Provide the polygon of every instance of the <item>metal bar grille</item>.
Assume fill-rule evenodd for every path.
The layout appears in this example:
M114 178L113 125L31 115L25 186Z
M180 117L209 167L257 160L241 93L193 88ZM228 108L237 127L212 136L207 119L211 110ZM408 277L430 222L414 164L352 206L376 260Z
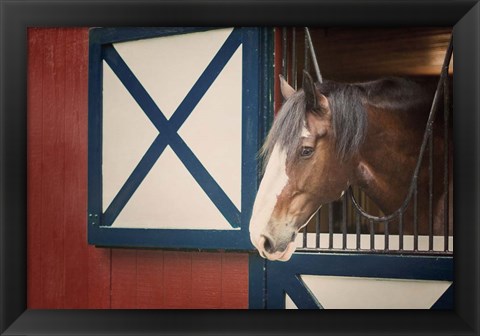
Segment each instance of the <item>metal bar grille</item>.
M345 249L347 248L347 201L347 197L346 199L347 194L345 193L342 198L342 248Z
M416 180L414 185L413 204L413 224L414 244L414 251L418 251L418 190Z
M291 37L292 35L291 52L291 60L292 64L297 64L296 44L296 31L295 27L293 27ZM297 90L297 67L293 66L292 68L291 66L292 76L293 88Z
M387 220L384 224L385 234L384 246L384 250L387 251L389 250L389 223Z
M399 250L402 251L403 251L404 245L403 224L403 212L399 212L398 216L399 226Z
M434 150L433 141L433 135L430 135L429 140L429 202L428 216L429 238L429 250L433 250L433 168L433 154Z
M333 203L329 203L328 206L328 219L329 221L328 226L329 238L329 242L328 246L330 250L331 249L333 248L333 208Z
M356 234L356 250L360 250L361 248L361 231L360 220L360 216L357 214L355 214L355 218Z
M375 209L375 206L360 189L348 189L341 199L324 206L304 228L298 238L298 250L323 252L327 251L344 252L353 251L365 253L412 254L429 254L433 255L453 253L452 238L449 231L449 165L449 130L450 96L448 70L452 46L450 42L439 82L432 106L420 152L409 192L402 207L390 215L385 215L378 210L378 216L368 215L363 209ZM322 50L322 45L310 45L313 34L308 29L304 29L304 38L299 38L301 30L297 28L282 28L282 72L292 86L297 89L298 77L304 69L308 71L312 69L311 63L317 69L316 55L312 50ZM436 161L435 141L440 141L434 137L432 127L435 117L435 110L439 102L443 95L444 117L443 139L444 143L443 174L443 188L446 196L443 201L443 226L441 236L434 224L434 195L436 191L433 186L435 173L441 174ZM419 195L417 182L420 166L425 160L428 173L428 187L425 195ZM419 204L427 204L427 218L418 217ZM427 221L426 227L427 232L419 232L419 221ZM420 203L419 196L427 197L426 203ZM407 214L408 207L414 210Z
M444 153L444 178L443 183L445 196L444 201L444 220L443 224L444 228L444 251L449 251L449 195L449 132L449 126L450 100L450 86L448 75L444 79L444 137L445 141L444 146L445 146ZM447 66L447 72L448 70L448 64Z

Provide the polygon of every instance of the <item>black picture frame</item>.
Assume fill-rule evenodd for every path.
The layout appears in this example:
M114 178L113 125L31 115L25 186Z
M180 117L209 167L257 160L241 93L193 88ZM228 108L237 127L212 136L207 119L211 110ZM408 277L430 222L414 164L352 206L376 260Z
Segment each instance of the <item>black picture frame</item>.
M263 0L255 1L133 1L36 1L0 0L0 75L0 155L0 332L4 335L41 335L60 334L64 335L143 334L217 334L221 335L244 334L353 334L478 335L480 330L479 315L480 288L479 229L479 143L480 41L480 4L472 0L446 1L419 0L415 1L298 1L288 0L277 2ZM222 26L228 25L263 26L287 25L310 26L454 26L454 151L455 267L455 309L451 311L215 311L62 310L26 310L26 199L26 102L27 54L26 27L43 26L157 26L161 25Z

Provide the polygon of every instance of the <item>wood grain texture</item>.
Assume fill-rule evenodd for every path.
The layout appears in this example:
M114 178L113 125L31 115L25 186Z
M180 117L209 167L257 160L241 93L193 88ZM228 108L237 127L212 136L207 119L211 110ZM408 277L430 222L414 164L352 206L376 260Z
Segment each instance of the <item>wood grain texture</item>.
M52 29L45 34L45 48L43 84L43 141L42 166L43 170L42 183L42 209L40 219L42 223L41 237L42 243L42 281L44 296L43 302L46 308L63 308L64 304L62 298L64 294L64 259L58 257L64 255L64 217L65 155L64 151L65 139L65 116L64 112L65 96L65 30Z
M136 308L141 309L152 309L162 307L164 306L164 284L163 280L164 268L164 255L163 251L143 250L139 250L137 253L137 276L136 289L137 301Z
M248 308L248 271L244 271L246 267L248 270L248 254L236 253L224 253L222 256L222 308Z
M192 297L192 259L190 254L188 253L172 251L165 251L164 254L164 294L165 292L164 301L164 308L183 308L188 307L190 309Z
M247 308L248 302L248 255L244 254L119 249L98 248L87 244L86 234L87 196L87 163L88 131L87 127L88 105L88 28L33 28L28 30L28 202L28 308L38 309L59 308L71 309L84 308L94 309L125 308Z
M65 124L65 143L64 147L65 163L64 212L64 247L69 250L65 252L65 306L75 308L88 308L88 277L84 275L88 273L88 251L84 243L87 239L84 216L87 212L87 187L86 183L87 159L87 126L86 114L87 88L84 80L80 80L87 71L88 63L87 53L88 43L87 36L77 29L68 29L66 33L66 43L65 62L75 66L66 66L65 77L65 102L64 106Z
M110 308L110 251L98 250L86 243L87 138L88 28L64 29L53 29L33 28L28 31L29 50L28 57L28 145L28 304L28 308Z
M451 27L419 27L397 28L318 28L312 27L310 29L318 61L323 78L330 80L345 81L360 81L376 79L387 76L439 76L452 29ZM303 29L297 27L296 32L298 66L297 71L300 82L302 74L304 56Z
M222 254L216 253L194 253L192 256L192 286L193 290L192 295L192 308L217 308L221 307L222 291Z
M111 277L111 308L118 309L125 309L137 306L136 294L137 272L137 253L135 250L119 249L113 249L112 252Z
M107 309L111 308L111 267L112 251L108 249L97 248L93 246L87 246L88 254L88 309Z

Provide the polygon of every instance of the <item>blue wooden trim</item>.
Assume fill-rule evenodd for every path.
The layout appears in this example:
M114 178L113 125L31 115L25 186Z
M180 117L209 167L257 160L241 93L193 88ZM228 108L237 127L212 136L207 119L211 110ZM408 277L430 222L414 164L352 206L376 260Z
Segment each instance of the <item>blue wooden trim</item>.
M234 30L228 38L172 116L171 121L167 120L148 93L115 49L110 45L104 48L104 58L121 81L158 130L162 137L167 137L168 143L207 195L227 220L234 227L240 227L240 213L233 203L177 133L178 130L230 59L241 43L238 30ZM158 157L152 159L149 154L148 159L143 162L148 164L137 165L134 178L129 178L106 211L106 225L111 225L152 167ZM156 152L159 156L164 148ZM137 168L145 170L139 172Z
M244 127L242 131L244 163L242 174L242 222L246 233L248 236L248 225L259 183L260 172L258 158L258 153L270 126L265 120L273 120L273 39L273 29L269 28L260 29L260 35L255 29L250 30L244 42L243 57L247 61L244 66L256 71L257 75L251 76L244 76L243 83L243 108L244 112L243 123ZM256 251L249 256L249 309L266 309L267 303L266 260L260 257ZM251 55L255 49L260 49L257 66L254 61L256 58ZM257 76L262 80L256 80ZM252 90L252 86L256 91Z
M286 304L285 291L285 286L282 280L293 275L291 273L282 273L281 269L275 267L271 268L272 262L266 260L265 263L266 287L266 309L284 309Z
M158 135L142 158L110 204L103 215L103 226L110 226L115 220L128 201L134 193L165 149L168 144L166 138Z
M171 127L177 131L185 121L221 72L242 43L242 31L236 27L232 32L221 47L217 53L192 87L184 99L180 104L170 119Z
M182 230L160 229L127 229L110 226L115 217L111 209L107 209L102 219L89 227L89 243L102 246L149 247L248 250L254 249L249 240L248 225L258 182L256 156L259 146L258 135L260 115L265 112L263 99L271 101L271 97L265 94L265 79L261 79L267 59L273 59L273 53L265 57L263 47L265 31L270 29L246 28L235 28L232 33L171 118L167 120L151 98L118 54L111 44L117 42L129 41L138 39L203 31L216 28L170 28L96 28L90 30L89 107L89 212L102 213L102 171L101 167L102 151L102 59L106 61L161 134L157 137L143 157L125 185L125 196L117 195L110 206L114 208L122 208L131 195L157 159L166 143L172 145L178 156L192 162L186 165L196 165L200 163L176 132L178 130L220 72L240 45L243 45L243 58L242 139L242 211L231 211L238 220L232 220L240 223L240 230ZM197 172L198 179L213 180L206 171ZM218 188L214 193L222 189L217 185L209 188ZM217 198L230 199L224 195Z
M280 267L271 267L273 264L282 262L273 262L267 261L266 264L267 283L266 287L267 289L266 306L267 309L285 309L286 305L286 295L287 293L299 309L319 309L323 308L321 305L298 275L293 272L286 272Z
M103 57L112 70L121 82L153 124L158 129L160 133L168 133L169 130L167 126L168 121L162 112L137 78L112 45L103 46Z
M249 309L266 309L266 273L265 271L266 263L264 258L262 258L256 253L249 253Z
M296 274L369 277L427 280L440 280L453 281L453 261L452 257L444 256L416 256L382 255L348 254L318 253L295 253L292 257L289 262L284 263L274 262L269 262L268 269L277 269L287 273Z
M88 105L89 112L88 117L88 159L88 205L87 224L89 228L99 224L100 222L93 222L90 215L97 215L101 221L102 205L102 127L102 86L103 78L102 65L100 61L91 61L89 64L89 76L88 80L89 84L88 93L89 94ZM97 43L90 43L89 48L89 58L92 60L101 60L101 45ZM88 230L89 236L92 230Z
M454 305L454 283L452 283L452 284L443 294L431 308L431 309L440 310L449 310L453 309Z
M103 58L153 124L159 131L162 135L157 137L142 158L139 163L119 191L105 211L103 225L110 226L115 220L126 204L153 166L165 148L168 143L165 133L169 132L167 127L161 127L169 122L168 121L145 89L111 44L103 47ZM160 140L163 136L163 141Z
M306 296L306 292L293 282L295 278L299 279L298 275L318 275L400 279L433 280L440 280L453 281L453 257L424 256L376 255L310 253L295 253L289 261L284 263L267 261L266 265L267 273L267 308L285 309L285 292L287 292L300 309L305 306L311 308L314 303ZM447 291L433 308L453 309L453 288ZM292 295L296 297L295 301Z
M318 301L310 290L299 276L295 275L286 279L282 282L285 286L284 290L290 297L299 309L323 309L322 305Z
M227 220L232 227L236 228L240 227L241 215L239 211L227 195L201 163L191 150L179 136L170 138L170 146L174 151L190 173L213 203Z
M90 227L89 243L99 246L143 248L168 248L203 249L207 250L216 249L241 250L247 250L251 247L248 235L241 235L241 230L208 230L164 229L137 229L106 227Z
M265 66L259 62L258 57L254 57L254 53L258 53L260 49L260 38L257 30L253 29L243 29L243 57L244 61L243 68L247 70L250 75L244 75L242 79L242 108L243 112L242 117L242 177L241 175L242 187L241 204L242 222L248 235L248 226L257 190L257 162L256 158L258 147L258 126L260 110L259 111L260 89L260 67Z
M262 72L261 76L262 80L261 97L264 97L260 101L262 113L259 114L258 130L259 132L258 138L260 144L263 144L272 125L274 118L274 81L278 80L278 78L274 78L274 33L273 29L264 29L262 32L262 45L261 60L262 66L261 70ZM262 169L257 169L260 174Z

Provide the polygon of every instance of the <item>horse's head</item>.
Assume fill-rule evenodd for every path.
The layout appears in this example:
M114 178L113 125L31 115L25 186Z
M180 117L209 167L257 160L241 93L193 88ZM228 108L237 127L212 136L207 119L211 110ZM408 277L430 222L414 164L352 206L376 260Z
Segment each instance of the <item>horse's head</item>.
M256 198L250 223L250 239L262 256L271 260L288 261L295 250L294 240L300 229L304 227L321 206L339 198L348 185L348 166L342 157L345 153L339 147L336 129L333 124L340 122L332 117L332 106L339 102L331 101L319 91L309 74L304 73L303 89L296 91L281 77L281 91L285 101L274 122L263 149L266 165L263 177Z

